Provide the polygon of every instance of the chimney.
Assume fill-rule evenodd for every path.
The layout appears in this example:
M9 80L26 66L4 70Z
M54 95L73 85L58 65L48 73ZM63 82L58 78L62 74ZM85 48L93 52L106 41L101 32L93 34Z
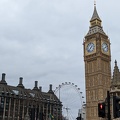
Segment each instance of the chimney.
M7 74L3 73L2 74L2 81L5 81L5 75Z
M42 91L42 87L40 85L39 90L41 93Z
M19 87L24 88L23 83L22 85L23 77L20 77L19 79L19 83L17 87Z
M19 84L22 84L23 78L21 76L19 79Z
M48 93L54 94L54 92L52 90L52 84L49 85L49 89Z
M49 89L51 92L52 90L52 84L50 84Z
M38 85L38 81L35 81L35 87L36 89Z
M3 73L2 74L2 79L0 83L5 84L7 84L5 80L5 75L7 74Z
M35 85L33 89L36 90L38 90L38 81L35 81Z

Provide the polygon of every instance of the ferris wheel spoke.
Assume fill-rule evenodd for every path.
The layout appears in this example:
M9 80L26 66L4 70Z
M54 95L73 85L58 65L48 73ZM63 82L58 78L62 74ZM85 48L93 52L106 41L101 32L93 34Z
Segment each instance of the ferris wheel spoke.
M73 120L74 120L74 118L71 113L71 110L69 114L70 114L70 119Z

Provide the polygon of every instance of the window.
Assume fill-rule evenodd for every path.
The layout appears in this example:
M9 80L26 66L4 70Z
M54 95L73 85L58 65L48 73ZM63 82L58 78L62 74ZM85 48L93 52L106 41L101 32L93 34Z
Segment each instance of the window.
M19 93L19 91L17 90L12 90L17 96Z

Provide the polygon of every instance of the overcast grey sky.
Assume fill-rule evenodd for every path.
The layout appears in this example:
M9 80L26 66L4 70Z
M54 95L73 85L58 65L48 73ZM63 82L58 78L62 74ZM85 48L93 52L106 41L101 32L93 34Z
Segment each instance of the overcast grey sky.
M6 80L8 84L12 85L17 86L19 81L19 77L23 77L23 83L26 88L34 88L34 81L38 81L38 85L43 87L43 91L48 91L49 87L49 84L53 84L53 90L57 86L63 82L72 82L76 84L80 87L82 92L85 94L85 84L84 69L83 48L83 44L82 46L84 36L87 34L89 27L89 21L92 17L94 6L94 0L0 0L0 74L6 73ZM111 65L113 70L114 64L114 59L118 60L118 66L120 66L120 38L120 22L119 24L120 18L120 0L97 0L97 10L99 15L102 20L103 29L108 35L110 39L111 43L111 50L112 58Z

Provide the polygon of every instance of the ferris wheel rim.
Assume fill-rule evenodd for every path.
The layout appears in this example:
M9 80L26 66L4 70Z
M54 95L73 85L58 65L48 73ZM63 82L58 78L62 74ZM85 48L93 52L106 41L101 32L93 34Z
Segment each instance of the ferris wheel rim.
M66 82L64 83L58 85L60 86L56 87L57 88L53 91L55 95L62 87L63 87L67 85L70 86L76 90L80 97L81 103L82 108L85 103L85 100L83 100L84 96L81 94L84 92L80 91L82 89L78 88L77 84L76 86L73 82ZM59 99L60 99L60 98L59 97Z
M73 83L71 82L66 82L59 84L58 87L57 86L55 90L53 90L54 94L58 96L59 92L58 94L59 90L61 91L62 87L63 88L62 93L64 89L63 87L67 86L66 88L69 89L69 87L74 89L75 91L79 96L79 98L77 97L81 102L80 101L80 106L79 111L81 108L82 110L85 104L84 100L85 101L84 99L83 101L84 96L81 94L83 93L79 87ZM66 107L64 104L62 109L66 108L64 107L69 108L68 104ZM71 114L71 117L73 117L70 111L69 114ZM60 100L61 100L60 97L58 97L59 99ZM64 103L63 101L62 103ZM71 112L71 109L70 110ZM64 113L64 115L65 115L65 114Z

